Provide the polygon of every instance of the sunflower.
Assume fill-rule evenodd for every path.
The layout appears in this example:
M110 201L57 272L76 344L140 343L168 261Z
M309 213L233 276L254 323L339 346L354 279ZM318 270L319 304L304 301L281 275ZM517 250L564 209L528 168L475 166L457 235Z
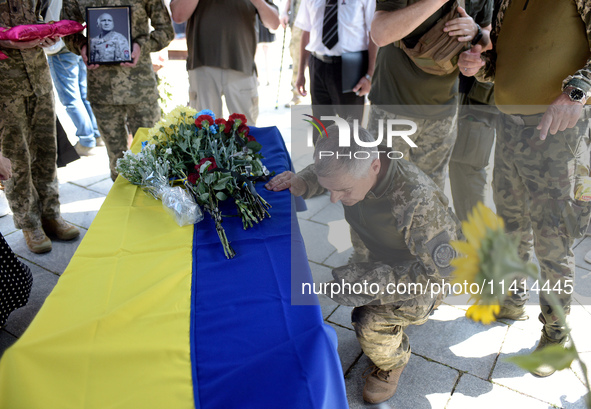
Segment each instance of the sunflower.
M499 304L486 305L474 304L467 309L466 316L476 322L481 322L486 325L496 321L496 316L500 313L500 308Z
M476 302L468 310L466 315L473 320L487 324L494 321L506 296L504 283L525 275L537 277L537 268L531 263L527 263L519 258L517 250L517 242L506 233L503 220L480 202L468 216L468 220L462 223L462 229L467 241L454 241L450 243L459 255L451 263L455 268L452 278L452 282L462 284L463 288L472 288L469 284L476 283L479 287L485 285L481 292L471 293L471 298Z

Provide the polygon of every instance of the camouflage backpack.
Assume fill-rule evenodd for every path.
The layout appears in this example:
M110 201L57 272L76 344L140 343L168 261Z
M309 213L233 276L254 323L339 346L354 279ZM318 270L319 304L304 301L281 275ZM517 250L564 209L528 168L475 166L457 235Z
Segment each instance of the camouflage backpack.
M401 48L420 69L430 74L437 75L444 75L452 73L456 68L460 53L469 48L470 42L459 42L456 37L452 37L448 33L443 31L445 24L449 21L459 17L458 6L465 8L465 0L455 0L450 12L446 14L428 31L422 36L414 48L408 48L403 41L396 42L396 45Z

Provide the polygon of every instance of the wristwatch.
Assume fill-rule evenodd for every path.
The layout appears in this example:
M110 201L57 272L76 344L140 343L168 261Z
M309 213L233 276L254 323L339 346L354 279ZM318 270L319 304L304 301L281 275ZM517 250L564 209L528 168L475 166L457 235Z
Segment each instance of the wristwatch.
M478 44L478 42L482 39L483 35L482 29L481 28L479 24L476 24L478 32L477 33L471 41L471 44L474 45Z
M570 100L574 102L578 102L584 105L586 102L586 93L582 90L578 88L570 86L564 89L563 93L567 95L570 99Z

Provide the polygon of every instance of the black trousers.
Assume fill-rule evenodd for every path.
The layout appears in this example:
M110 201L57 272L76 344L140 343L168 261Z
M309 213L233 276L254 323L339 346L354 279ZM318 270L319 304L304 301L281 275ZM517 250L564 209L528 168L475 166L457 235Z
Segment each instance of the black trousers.
M337 116L347 119L357 119L361 123L363 113L365 97L361 96L357 96L354 92L342 93L342 63L340 58L336 58L334 62L330 63L326 63L311 55L309 60L310 82L310 89L311 95L313 116L319 119L322 116ZM312 136L315 144L318 136L316 133ZM322 122L327 126L333 123L332 121Z

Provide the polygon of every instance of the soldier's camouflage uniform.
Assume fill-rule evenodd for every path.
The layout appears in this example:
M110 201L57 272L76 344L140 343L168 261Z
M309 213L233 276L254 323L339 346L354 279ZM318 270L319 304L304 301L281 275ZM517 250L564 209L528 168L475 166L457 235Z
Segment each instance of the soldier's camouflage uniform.
M388 119L404 119L413 121L417 126L417 132L410 137L418 147L412 148L400 138L394 138L392 149L403 153L403 157L415 164L432 179L440 189L444 190L448 163L457 135L457 122L458 116L457 107L450 115L439 118L430 119L404 116L386 110L376 105L371 105L368 128L371 134L377 137L379 130L379 120L383 120L384 128Z
M160 50L168 45L175 35L169 13L161 0L64 0L61 18L73 20L84 23L86 14L86 7L100 7L131 6L132 11L131 42L141 46L141 55L136 67L122 67L118 65L101 65L98 69L88 70L88 98L96 118L99 130L105 142L109 155L111 175L114 180L117 176L116 162L127 148L128 131L134 136L139 127L152 127L160 118L160 110L158 100L157 80L152 68L150 53ZM87 38L81 33L63 38L67 46L75 54L80 54L82 46L87 44ZM154 31L149 31L151 25Z
M334 283L373 283L379 285L379 290L358 294L342 292L331 297L339 304L353 306L352 319L356 334L364 353L382 370L389 370L405 366L410 356L410 343L403 329L410 324L422 324L443 297L442 293L430 295L430 283L441 283L451 272L450 260L456 255L448 241L462 238L459 222L448 206L448 200L440 189L416 166L405 160L392 160L384 178L367 194L366 198L353 206L344 206L346 220L370 251L370 262L352 263L333 270ZM298 174L306 181L308 188L304 198L310 197L319 187L312 165ZM387 289L388 284L397 286L401 292L391 293Z
M548 283L550 289L562 288L561 292L553 292L568 314L572 297L564 291L566 280L574 280L575 263L572 248L575 239L581 237L587 229L591 211L591 203L574 200L574 194L582 178L589 175L590 122L591 114L588 107L583 109L583 113L576 127L552 135L548 134L545 141L539 140L539 132L536 128L543 114L525 116L501 114L501 119L497 134L493 179L494 198L498 214L505 219L507 230L521 237L520 254L525 259L529 259L534 249L541 268L539 289ZM555 340L563 338L564 330L550 305L550 299L540 292L541 317L546 335ZM585 91L591 90L591 59L583 67L562 83L576 86ZM486 63L477 75L478 80L493 81L495 76L496 53L492 50L483 55ZM591 48L591 0L574 0L576 7L586 27L586 33ZM497 24L490 35L494 45L502 27L504 15L512 0L504 0L497 16ZM515 293L508 302L516 305L523 305L528 297L526 293Z
M0 61L0 131L2 154L12 161L13 176L5 184L6 194L13 213L15 226L22 229L31 230L41 226L41 218L54 219L60 216L58 186L56 168L56 151L55 118L52 84L49 69L44 52L39 46L28 50L1 49L9 58ZM25 24L42 23L37 3L26 0L0 0L0 26L9 27Z
M112 30L103 37L99 36L90 39L90 60L97 62L126 61L130 59L131 53L130 45L125 37L121 34Z

